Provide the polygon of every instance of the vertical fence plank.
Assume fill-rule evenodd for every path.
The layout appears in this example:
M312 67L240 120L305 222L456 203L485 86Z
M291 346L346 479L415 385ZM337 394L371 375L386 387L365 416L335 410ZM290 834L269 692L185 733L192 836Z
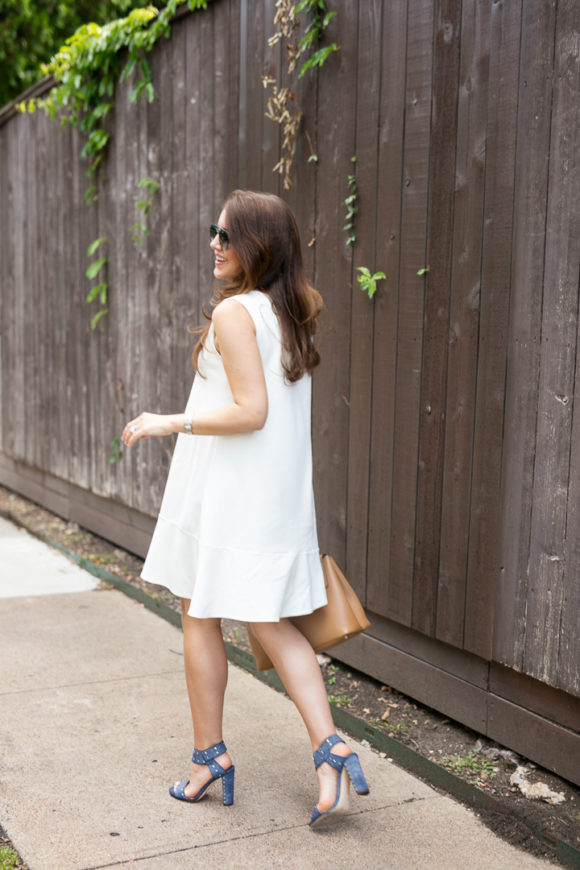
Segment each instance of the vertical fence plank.
M263 182L269 171L263 172L263 161L261 156L263 131L266 123L271 124L265 117L266 95L261 82L261 77L266 65L267 38L272 34L272 15L268 12L269 4L268 0L256 0L248 5L248 14L245 49L247 65L244 78L244 82L240 81L240 87L245 87L244 98L240 106L240 112L245 112L242 121L245 134L245 142L240 158L240 176L242 186L248 189L260 190ZM270 190L273 182L266 182Z
M502 662L523 666L526 625L525 611L528 582L532 492L536 443L543 279L549 140L549 115L544 108L550 103L554 37L554 2L536 2L523 4L519 93L518 98L514 208L509 337L505 402L505 419L503 471L505 556L502 565L506 582L499 589L496 612L501 621L498 625L496 651ZM503 612L500 604L508 593L510 603ZM480 622L482 610L489 608L489 598L478 610Z
M352 88L352 72L356 59L356 48L351 37L357 28L358 4L345 4L333 21L335 38L341 49L336 58L329 60L333 74L323 74L319 76L318 145L317 179L319 196L316 212L316 264L315 283L325 302L318 345L323 360L314 377L313 443L315 490L321 549L332 553L344 568L346 555L346 497L347 487L349 364L350 346L349 342L351 291L350 287L351 253L343 231L344 199L347 194L346 176L351 167L350 158L354 153L354 124L356 91Z
M225 168L228 192L240 186L239 165L239 137L240 111L241 49L240 45L241 37L240 31L242 12L241 7L246 5L246 0L240 0L240 3L227 3L229 21L228 28L228 38L226 47L229 64L228 69L228 78L224 83L228 96L228 134L227 163Z
M216 132L215 93L217 86L214 63L214 42L218 37L213 18L204 17L200 20L201 56L200 85L201 117L199 162L197 168L199 175L200 265L200 290L203 302L208 303L213 285L213 267L211 255L208 246L209 223L217 221L223 198L222 189L216 195L216 167L221 167L220 154L214 154L214 137Z
M490 658L493 627L493 587L499 572L498 537L500 533L500 484L507 334L509 309L510 274L515 152L515 127L519 71L520 5L515 3L498 2L492 5L490 71L485 193L485 213L483 233L480 324L475 409L474 456L472 471L468 565L466 590L464 647L477 654Z
M30 200L32 189L30 182L33 168L30 162L32 143L26 135L25 122L22 118L23 123L19 125L19 163L21 195L18 233L16 237L17 251L17 260L20 276L19 310L20 314L18 361L22 371L23 391L18 395L17 418L24 422L24 430L20 435L19 453L23 460L34 459L34 435L32 423L34 410L28 397L30 392L33 403L35 387L33 366L34 351L29 352L28 347L34 347L34 329L31 317L33 308L32 267L32 258L28 256L26 240L33 237L34 210ZM51 444L51 460L57 447L53 436L55 420L51 418L48 425L47 438ZM59 273L62 268L62 258L54 251L54 270L51 276L58 283ZM56 175L57 183L60 176L58 171ZM55 348L55 355L58 356L58 348ZM58 212L56 223L58 227Z
M186 266L192 235L196 240L198 227L193 228L187 219L189 214L188 203L190 192L186 160L187 154L187 129L186 84L187 80L186 31L187 19L182 19L174 24L172 42L172 59L174 74L174 84L171 94L166 96L172 100L172 137L178 147L173 149L173 159L171 177L172 273L172 291L174 324L171 350L172 356L171 364L174 375L174 392L172 396L172 407L178 410L185 407L189 387L187 376L188 372L186 323L191 316L188 297L192 294L189 288L190 279ZM215 136L216 145L214 158L216 165L220 165L219 137ZM217 92L223 87L220 69L216 72ZM213 46L217 56L221 43L219 39Z
M106 401L108 394L107 385L112 389L107 431L102 432L104 442L94 454L102 489L119 487L124 499L139 497L143 489L143 470L141 462L141 445L131 450L124 448L122 463L109 464L110 447L114 438L120 436L124 422L141 410L144 397L141 388L141 374L144 369L148 376L150 371L145 358L148 349L139 342L138 323L139 305L135 274L137 256L133 237L142 235L139 231L130 227L145 220L136 204L144 193L138 190L138 179L135 170L135 157L139 141L136 119L137 105L129 105L128 98L137 77L116 86L117 108L114 133L107 155L106 171L108 178L104 184L107 221L104 246L97 253L109 256L106 275L109 284L107 306L108 310L97 326L99 338L105 334L112 343L114 355L110 385L101 384L101 400ZM127 389L127 415L124 420L117 408L120 383ZM99 310L100 302L95 301L90 308L92 314ZM96 341L94 333L89 340Z
M361 292L355 278L355 273L351 272L350 279L354 286L351 313L351 349L350 372L347 512L347 551L346 570L351 583L364 600L366 596L368 508L368 493L370 474L370 432L371 418L374 302ZM375 272L376 254L376 218L377 204L376 171L378 152L381 47L379 38L381 33L382 4L378 2L359 3L356 117L356 162L349 170L357 177L357 214L355 218L356 241L353 247L354 262Z
M228 184L228 157L230 150L229 138L230 134L228 125L229 117L229 102L231 97L227 89L229 78L228 37L229 17L227 4L221 3L216 5L214 16L215 22L215 33L214 72L216 84L214 109L215 115L214 144L215 151L214 156L215 165L217 169L215 180L214 202L218 205L223 202L230 191ZM205 243L209 248L208 231L206 226L206 236Z
M550 138L544 279L536 450L533 483L529 567L530 587L526 603L526 635L524 665L526 673L554 685L558 685L560 669L567 671L579 695L578 658L579 595L576 573L566 568L565 547L568 503L575 512L575 502L569 491L571 430L574 405L574 379L577 368L578 281L580 257L580 218L577 206L580 189L580 165L578 159L580 132L578 102L580 65L578 47L568 36L573 31L572 2L558 5L556 23L556 57ZM542 89L538 100L551 96ZM542 22L547 30L553 21Z
M272 47L268 46L268 40L275 30L273 21L276 11L274 0L262 0L263 6L261 31L258 38L258 45L254 49L254 62L250 67L251 72L249 84L253 93L253 101L261 112L259 123L257 118L251 121L256 134L260 137L259 142L253 142L252 147L261 152L260 169L260 179L257 189L277 194L282 191L281 176L272 170L278 161L280 148L280 127L265 116L267 98L270 92L262 87L260 92L258 85L262 76L272 72L278 83L287 84L287 56L281 42ZM294 161L293 174L294 180L296 176L296 161Z
M558 211L558 221L566 221L566 203L577 203L570 207L574 217L569 223L562 243L570 248L568 253L558 250L558 226L550 230L546 262L548 267L556 273L555 280L564 279L567 292L573 287L574 269L579 273L577 244L579 238L577 201L580 191L579 165L577 144L580 138L577 95L580 87L579 35L576 3L572 0L559 0L556 39L556 62L554 80L553 124L559 136L552 136L549 213L551 218L553 205ZM551 678L557 680L557 685L576 695L580 696L580 658L578 654L578 614L580 610L580 584L576 581L580 574L580 369L578 363L578 351L580 347L580 319L577 314L576 363L573 402L573 424L571 448L567 522L564 561L566 572L565 606L562 611L558 668ZM577 292L580 297L580 276L578 276ZM559 187L562 195L561 205L558 199ZM570 264L566 265L565 256L570 256Z
M209 232L200 219L201 159L201 140L200 131L203 108L201 98L201 79L203 72L201 57L201 27L187 27L185 52L186 74L185 90L186 108L185 131L185 178L187 186L187 195L185 203L185 217L183 230L186 242L184 257L184 266L189 302L186 313L194 326L202 322L201 304L207 296L206 288L201 284L201 263L206 254L206 248ZM192 336L189 343L190 350L194 345L195 337Z
M392 492L391 561L389 583L389 612L392 618L406 625L412 622L412 614L419 423L420 381L424 308L424 279L417 277L417 270L425 264L426 246L428 182L430 137L433 45L433 4L424 0L409 0L408 11L406 96L403 169L403 190L397 336L397 368L394 461Z
M83 212L91 207L85 203L84 194L88 186L78 160L79 144L76 130L71 130L69 165L71 201L67 203L70 219L68 234L72 242L68 259L69 265L66 287L62 287L62 294L68 309L66 360L67 384L67 404L71 410L68 421L69 435L69 451L68 474L69 479L78 480L80 485L87 486L86 471L87 464L84 454L83 439L86 428L86 406L84 400L83 386L88 376L83 357L84 342L80 341L79 328L81 300L84 308L88 309L77 280L84 258L83 242L81 231ZM45 135L44 142L49 138Z
M369 529L367 605L373 612L390 613L389 598L391 531L394 506L391 500L395 430L396 365L398 306L398 281L400 261L402 188L401 181L403 153L407 28L407 2L402 2L383 12L381 39L382 50L381 62L379 136L377 188L376 269L386 273L388 279L380 284L374 302L375 311L373 345L371 448L370 460L371 472L369 483Z
M461 647L463 639L474 427L474 406L481 283L481 247L484 200L486 134L488 96L490 36L490 8L487 0L464 0L462 12L461 63L458 105L455 190L449 336L441 514L441 534L438 583L436 636L443 641Z
M33 331L28 341L28 355L34 366L32 378L28 388L28 400L33 406L36 414L40 413L50 426L53 421L50 411L43 401L46 390L46 380L50 371L53 354L53 345L47 333L47 316L50 306L47 292L42 294L42 268L48 266L50 274L54 275L54 269L45 261L45 235L42 225L49 210L49 186L46 182L36 183L34 179L46 179L46 148L49 137L42 135L37 148L37 136L30 137L27 144L31 157L30 170L27 174L26 183L29 189L30 200L28 206L30 229L28 245L36 253L31 259L31 285L30 289L32 301L30 327ZM51 460L49 438L34 438L31 455L26 458L36 467L45 469ZM54 294L66 312L67 308L64 298L66 284L62 283L59 289L61 294ZM69 366L65 365L62 375L63 380L69 380ZM38 118L35 125L37 135L44 119ZM66 400L67 406L71 408L70 399L67 395ZM70 468L66 468L66 475L70 474ZM60 206L60 199L55 208ZM68 421L69 434L71 429Z
M433 89L429 178L429 215L426 265L430 269L425 278L425 303L419 432L419 460L417 482L417 515L412 620L413 627L427 635L434 634L436 621L441 521L442 483L448 354L450 290L455 168L456 131L459 61L459 42L461 27L461 5L451 0L442 0L435 4Z

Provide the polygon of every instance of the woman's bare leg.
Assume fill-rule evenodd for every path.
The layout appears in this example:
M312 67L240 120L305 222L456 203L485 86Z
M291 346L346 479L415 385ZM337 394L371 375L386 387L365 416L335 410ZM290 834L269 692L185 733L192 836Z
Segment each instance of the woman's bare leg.
M335 732L335 728L325 686L316 656L310 644L297 628L289 620L283 619L277 623L252 623L253 631L274 665L288 693L294 702L305 723L311 742L313 751L329 736ZM337 772L324 762L318 769L319 796L318 807L322 813L333 805L336 793ZM342 742L334 746L331 751L338 756L347 756L351 750Z
M219 619L197 619L188 615L190 601L181 598L185 675L192 717L195 748L202 750L222 741L222 723L224 698L228 674L227 660L221 630L221 623ZM203 785L212 778L208 766L193 764L190 783L185 790L185 794L190 797L196 794ZM215 760L224 768L230 768L232 761L226 752Z

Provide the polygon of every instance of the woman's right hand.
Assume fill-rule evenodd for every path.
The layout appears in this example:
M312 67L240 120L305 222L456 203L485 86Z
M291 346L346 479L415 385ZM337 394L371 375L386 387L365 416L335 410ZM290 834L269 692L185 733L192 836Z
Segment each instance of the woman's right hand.
M176 419L177 415L160 415L147 412L143 412L139 416L128 422L124 428L122 435L122 440L125 445L130 447L139 440L142 440L152 436L163 436L173 434L179 430L178 424Z

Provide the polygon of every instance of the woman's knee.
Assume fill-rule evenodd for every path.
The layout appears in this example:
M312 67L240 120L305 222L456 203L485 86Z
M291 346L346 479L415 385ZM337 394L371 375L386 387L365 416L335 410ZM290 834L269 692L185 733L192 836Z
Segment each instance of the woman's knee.
M191 603L189 599L181 598L181 612L182 626L184 630L200 632L208 632L213 633L217 631L221 632L221 618L199 618L191 616L188 611Z

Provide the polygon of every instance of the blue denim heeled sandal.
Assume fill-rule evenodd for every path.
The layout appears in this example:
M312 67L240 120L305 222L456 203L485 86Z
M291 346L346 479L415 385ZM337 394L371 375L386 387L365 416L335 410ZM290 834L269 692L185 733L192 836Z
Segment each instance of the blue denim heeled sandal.
M335 802L328 810L322 812L315 806L310 821L310 826L318 826L329 821L333 821L348 810L349 802L349 777L352 782L358 795L365 795L369 793L369 787L364 775L357 755L352 752L345 757L331 753L332 746L344 742L338 735L334 734L327 738L314 753L313 757L316 770L325 762L338 772Z
M192 797L185 795L185 790L190 780L180 782L177 786L170 787L169 792L172 797L187 802L196 802L201 799L210 785L218 779L222 778L222 798L224 806L231 806L234 801L234 765L225 769L214 759L227 751L224 741L222 741L204 750L194 749L192 759L195 764L208 766L213 777Z

